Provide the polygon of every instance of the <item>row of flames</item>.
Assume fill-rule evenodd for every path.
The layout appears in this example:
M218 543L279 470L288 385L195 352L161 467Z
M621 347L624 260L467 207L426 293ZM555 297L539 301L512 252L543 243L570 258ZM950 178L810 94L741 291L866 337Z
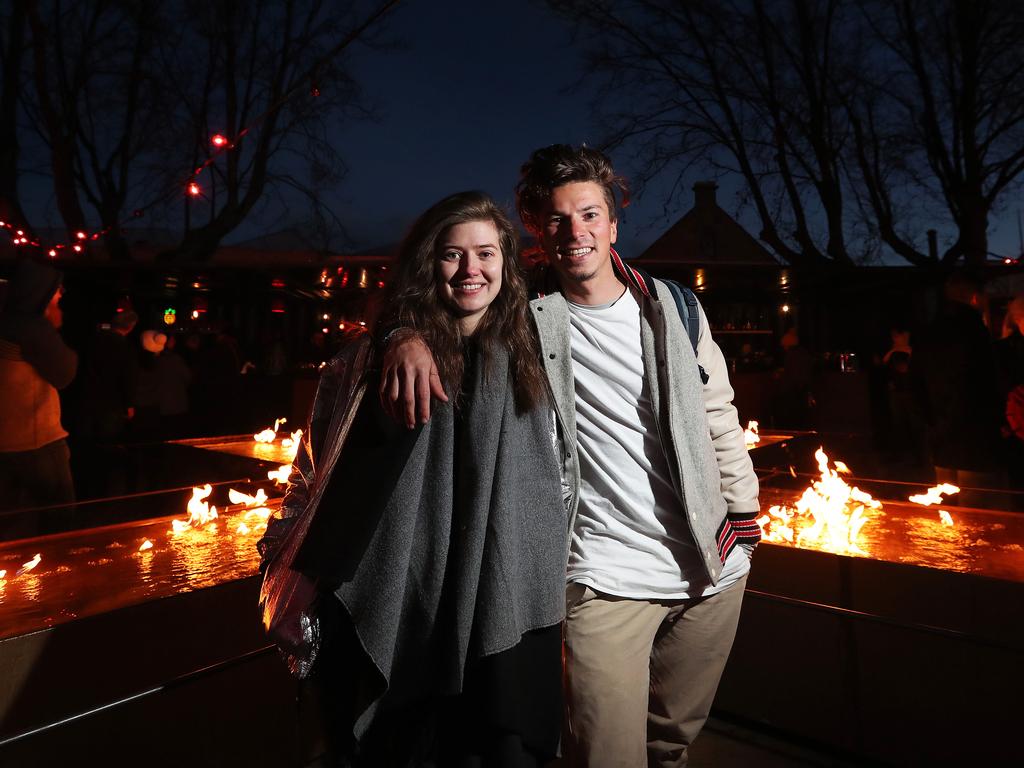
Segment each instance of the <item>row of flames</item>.
M192 495L186 506L188 518L184 520L173 519L169 536L179 537L193 531L201 530L213 534L218 533L219 514L216 506L211 505L208 500L213 490L210 484L192 488ZM247 535L264 531L272 511L265 506L268 498L264 489L259 489L254 496L232 489L228 489L229 504L243 506L246 510L242 519L235 528L234 534ZM255 442L270 443L277 439L277 431L286 419L276 419L273 427L264 430L254 436ZM287 484L291 469L290 462L268 472L268 478L278 484ZM281 439L281 445L285 448L292 448L292 459L298 449L303 432L298 430ZM35 569L42 561L41 553L37 553L32 559L24 563L11 578L19 577ZM156 547L153 541L146 537L138 548L137 552L148 552ZM0 586L7 583L7 570L0 568Z
M855 486L851 486L840 476L852 472L842 461L835 461L829 467L829 458L820 446L815 455L820 475L793 505L773 505L766 514L757 519L764 541L781 542L843 554L865 555L861 540L861 531L873 515L882 512L883 504ZM945 496L960 492L960 487L945 483L929 489L926 493L909 496L909 501L925 507L940 504ZM954 521L948 511L939 508L938 517L943 525L954 526ZM795 477L795 471L790 467L791 474Z

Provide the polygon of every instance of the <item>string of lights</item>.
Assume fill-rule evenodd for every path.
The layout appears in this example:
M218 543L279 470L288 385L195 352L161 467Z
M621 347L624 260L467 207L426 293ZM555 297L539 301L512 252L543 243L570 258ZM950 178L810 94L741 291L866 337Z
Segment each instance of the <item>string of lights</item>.
M315 99L321 95L317 75L326 63L335 57L399 4L400 0L389 0L380 6L360 24L354 28L330 50L312 64L303 75L297 78L294 85L231 138L221 133L214 133L210 138L210 149L206 160L193 170L184 183L185 194L194 198L203 196L203 189L199 180L200 175L214 164L220 155L237 149L246 135L280 109L308 86L308 94ZM89 242L96 241L116 229L120 229L131 220L143 217L147 211L178 195L180 187L176 185L171 189L164 192L145 205L134 209L130 215L100 229L75 231L71 239L61 242L53 242L47 249L41 238L35 236L13 223L0 220L0 228L8 233L14 246L44 249L49 257L56 258L64 252L82 253Z

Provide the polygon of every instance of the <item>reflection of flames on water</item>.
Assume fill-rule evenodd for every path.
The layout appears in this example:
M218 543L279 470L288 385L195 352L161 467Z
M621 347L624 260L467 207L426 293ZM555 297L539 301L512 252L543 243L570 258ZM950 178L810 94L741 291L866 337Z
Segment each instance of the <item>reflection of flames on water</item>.
M152 542L147 538L143 542L139 548L138 552L143 552L150 549L154 546Z
M867 510L881 510L882 504L867 493L847 484L838 474L851 471L841 462L835 462L834 468L829 468L829 459L821 447L815 453L821 477L810 485L793 506L772 506L767 513L757 520L762 530L762 540L794 543L798 546L823 550L840 554L865 554L859 542L860 531L867 520Z
M959 493L960 487L947 483L943 483L931 488L925 494L912 495L908 498L912 502L924 506L930 506L934 504L940 504L943 500L943 495L953 495ZM949 526L953 526L954 522L950 514L945 510L939 509L938 514L942 525Z
M756 444L760 442L759 429L759 422L755 420L750 420L744 433L745 443L748 448L755 446Z

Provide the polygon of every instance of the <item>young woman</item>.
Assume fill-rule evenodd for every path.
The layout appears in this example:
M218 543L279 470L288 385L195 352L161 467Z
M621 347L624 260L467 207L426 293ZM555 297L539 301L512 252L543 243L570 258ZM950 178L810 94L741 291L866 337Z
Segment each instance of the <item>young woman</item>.
M442 199L419 218L401 247L391 306L397 324L422 334L433 349L449 403L438 403L429 423L411 431L398 426L382 412L376 397L359 395L378 384L368 340L357 341L332 362L318 390L306 442L299 451L282 512L259 545L265 561L270 561L293 520L306 519L309 527L290 567L316 580L320 597L315 619L325 639L311 676L323 702L324 724L335 758L358 765L455 765L536 766L555 756L561 722L560 623L564 609L564 569L567 531L545 382L528 316L526 289L518 266L516 232L502 211L482 193L468 192Z

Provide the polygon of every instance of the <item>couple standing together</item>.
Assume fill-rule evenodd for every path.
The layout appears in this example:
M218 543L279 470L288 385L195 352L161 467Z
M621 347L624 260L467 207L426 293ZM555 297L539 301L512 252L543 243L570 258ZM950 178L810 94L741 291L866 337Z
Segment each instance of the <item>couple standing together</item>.
M705 721L734 638L751 554L757 542L758 486L732 400L726 365L702 311L695 351L668 285L632 269L611 249L617 235L617 193L627 189L605 156L591 148L557 145L533 152L516 189L518 214L546 253L547 264L526 278L519 269L516 231L495 203L479 193L459 193L436 204L416 222L401 248L385 338L377 350L364 338L340 353L323 376L282 509L259 546L266 564L276 556L296 520L307 518L308 530L285 566L316 580L319 593L315 624L324 639L309 679L318 693L333 757L342 765L540 766L562 751L571 766L678 766Z

